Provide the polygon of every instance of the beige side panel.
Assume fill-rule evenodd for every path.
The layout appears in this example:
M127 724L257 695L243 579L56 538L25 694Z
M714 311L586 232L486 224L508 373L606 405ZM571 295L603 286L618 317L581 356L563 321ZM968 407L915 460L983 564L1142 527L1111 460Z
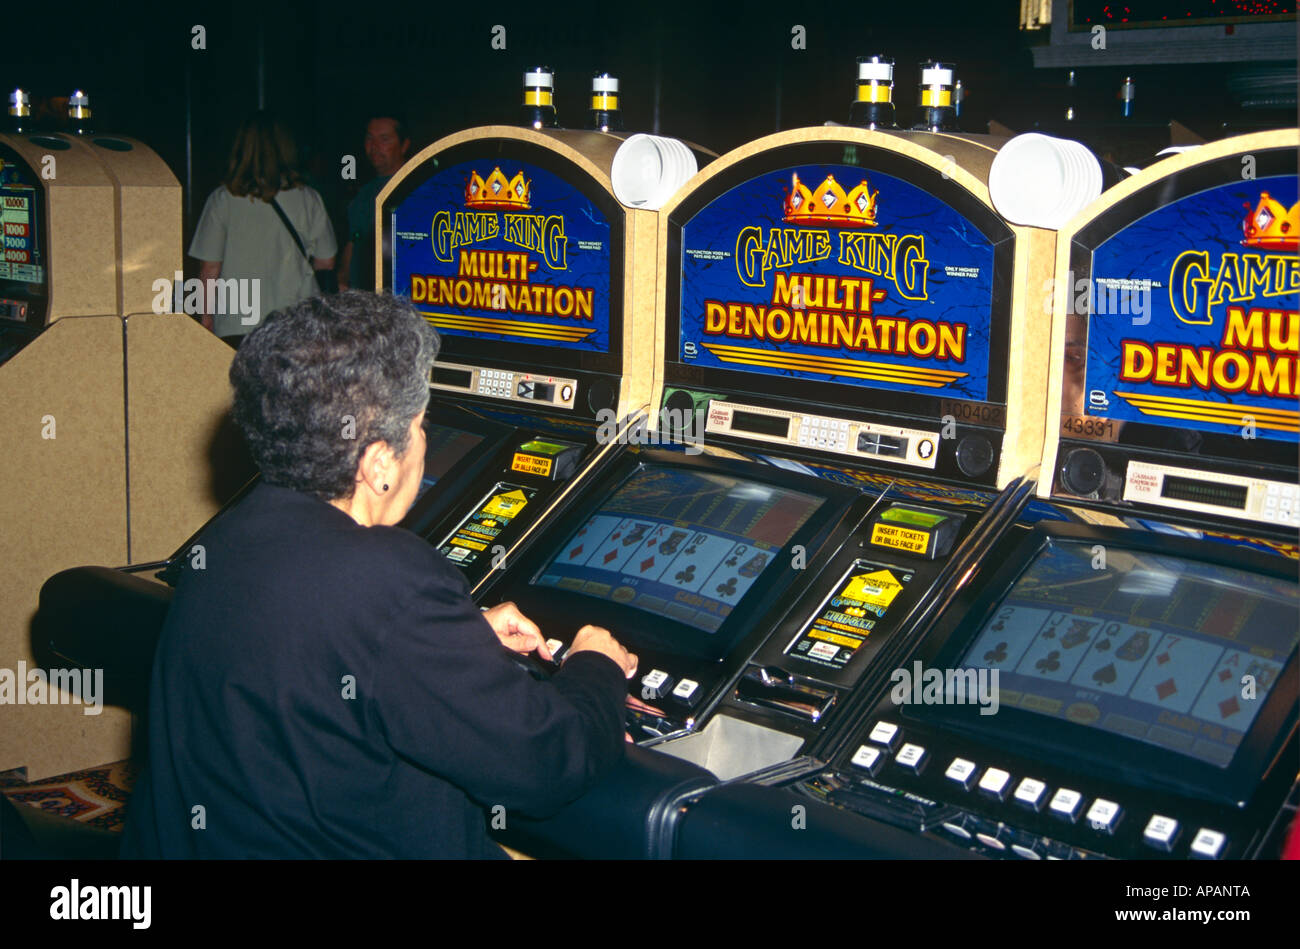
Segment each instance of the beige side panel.
M186 315L144 313L127 318L128 445L130 478L131 562L142 563L164 559L199 529L252 473L240 441L226 420L230 399L228 374L234 351Z
M120 287L121 307L117 312L124 314L155 311L153 282L161 278L171 279L182 266L182 194L180 184L162 159L143 143L122 137L94 136L89 141L78 139L76 144L89 151L116 185L119 217ZM98 145L100 141L118 142L131 146L126 152ZM163 294L168 304L163 311L170 310L170 294Z
M0 502L0 668L16 670L20 661L35 669L30 628L42 583L51 575L69 567L92 564L116 566L126 562L126 508L121 320L115 316L62 319L0 368L0 446L0 475L5 488ZM30 780L128 757L131 721L126 711L107 707L98 716L86 716L81 705L0 705L0 770L26 766Z

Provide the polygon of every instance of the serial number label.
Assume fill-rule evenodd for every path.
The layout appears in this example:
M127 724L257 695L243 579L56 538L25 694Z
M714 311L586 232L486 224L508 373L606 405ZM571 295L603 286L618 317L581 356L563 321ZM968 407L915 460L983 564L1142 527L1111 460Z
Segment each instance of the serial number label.
M963 402L951 400L940 400L940 410L943 415L950 415L957 420L973 422L997 426L1005 425L1005 408L1001 406Z
M1115 431L1115 424L1113 420L1105 419L1088 418L1077 416L1067 416L1062 418L1062 433L1068 435L1083 436L1109 440L1113 440Z

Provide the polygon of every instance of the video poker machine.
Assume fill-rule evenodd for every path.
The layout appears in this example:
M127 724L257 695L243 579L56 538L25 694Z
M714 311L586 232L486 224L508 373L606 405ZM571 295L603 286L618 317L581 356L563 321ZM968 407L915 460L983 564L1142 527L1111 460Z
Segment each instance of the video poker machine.
M0 134L0 228L3 232L3 254L0 258L0 364L6 360L61 317L149 312L154 309L153 281L159 277L170 279L181 263L181 200L179 183L156 153L142 143L126 137L106 134L76 135L38 131Z
M1300 596L1297 587L1297 273L1297 131L1227 138L1156 164L1103 194L1059 234L1049 431L1037 501L998 539L936 620L924 628L829 749L829 768L797 784L801 792L960 850L1013 859L1276 858L1297 807Z
M472 129L440 140L409 161L380 194L377 204L377 287L408 298L442 336L442 348L431 374L432 399L426 419L428 446L424 489L403 525L425 536L464 572L473 588L498 567L586 471L607 463L619 450L619 432L649 405L657 215L623 207L614 197L608 172L621 138L597 132L538 131L500 126Z
M642 660L630 689L629 732L638 742L703 765L723 779L804 768L876 662L1028 500L1027 459L1039 459L1046 399L1048 316L1041 303L1051 275L1055 233L1007 225L990 207L985 181L994 146L954 136L828 128L799 130L759 140L712 163L661 211L664 339L650 447L635 444L544 529L536 544L483 588L490 599L513 599L545 628L580 620L606 626Z

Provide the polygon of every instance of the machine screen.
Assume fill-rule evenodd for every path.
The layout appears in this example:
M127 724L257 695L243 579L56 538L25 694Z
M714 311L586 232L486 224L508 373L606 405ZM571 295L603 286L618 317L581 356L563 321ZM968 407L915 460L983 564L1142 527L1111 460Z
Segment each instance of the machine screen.
M424 493L483 441L482 436L451 427L426 421L425 428L427 442L424 475L418 497L422 497Z
M1222 566L1173 557L1053 540L1036 556L956 665L961 668L998 670L1001 704L1124 736L1226 769L1297 644L1297 584Z
M41 235L39 231L40 195L31 175L23 164L19 164L0 150L0 229L3 233L3 253L0 257L0 288L11 281L23 284L45 284L45 270L41 257Z
M748 180L714 199L682 227L680 339L678 357L683 364L908 393L981 401L995 399L990 377L991 315L995 311L994 242L960 212L913 184L884 172L849 165L808 164L784 168Z
M614 493L560 549L532 583L625 604L657 616L664 616L706 633L714 633L769 567L780 557L784 546L825 501L807 494L755 481L652 465L638 471Z
M1286 215L1297 203L1297 176L1286 174L1240 180L1189 195L1149 213L1102 241L1091 255L1091 278L1075 285L1068 325L1062 395L1063 435L1128 443L1127 424L1135 422L1164 427L1164 435L1150 446L1202 454L1202 435L1230 435L1235 445L1255 439L1296 443L1300 420L1295 399L1300 392L1300 316L1294 300L1300 285L1300 254Z

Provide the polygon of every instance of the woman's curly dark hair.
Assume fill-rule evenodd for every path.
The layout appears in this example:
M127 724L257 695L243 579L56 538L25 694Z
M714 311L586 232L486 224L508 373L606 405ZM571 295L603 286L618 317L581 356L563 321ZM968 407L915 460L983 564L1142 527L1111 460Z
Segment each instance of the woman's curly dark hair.
M351 497L361 456L369 444L383 440L401 457L408 450L410 421L428 406L428 376L439 347L439 335L403 298L352 291L328 297L312 297L273 313L242 344L229 371L234 390L233 415L266 482L310 494L327 501Z

